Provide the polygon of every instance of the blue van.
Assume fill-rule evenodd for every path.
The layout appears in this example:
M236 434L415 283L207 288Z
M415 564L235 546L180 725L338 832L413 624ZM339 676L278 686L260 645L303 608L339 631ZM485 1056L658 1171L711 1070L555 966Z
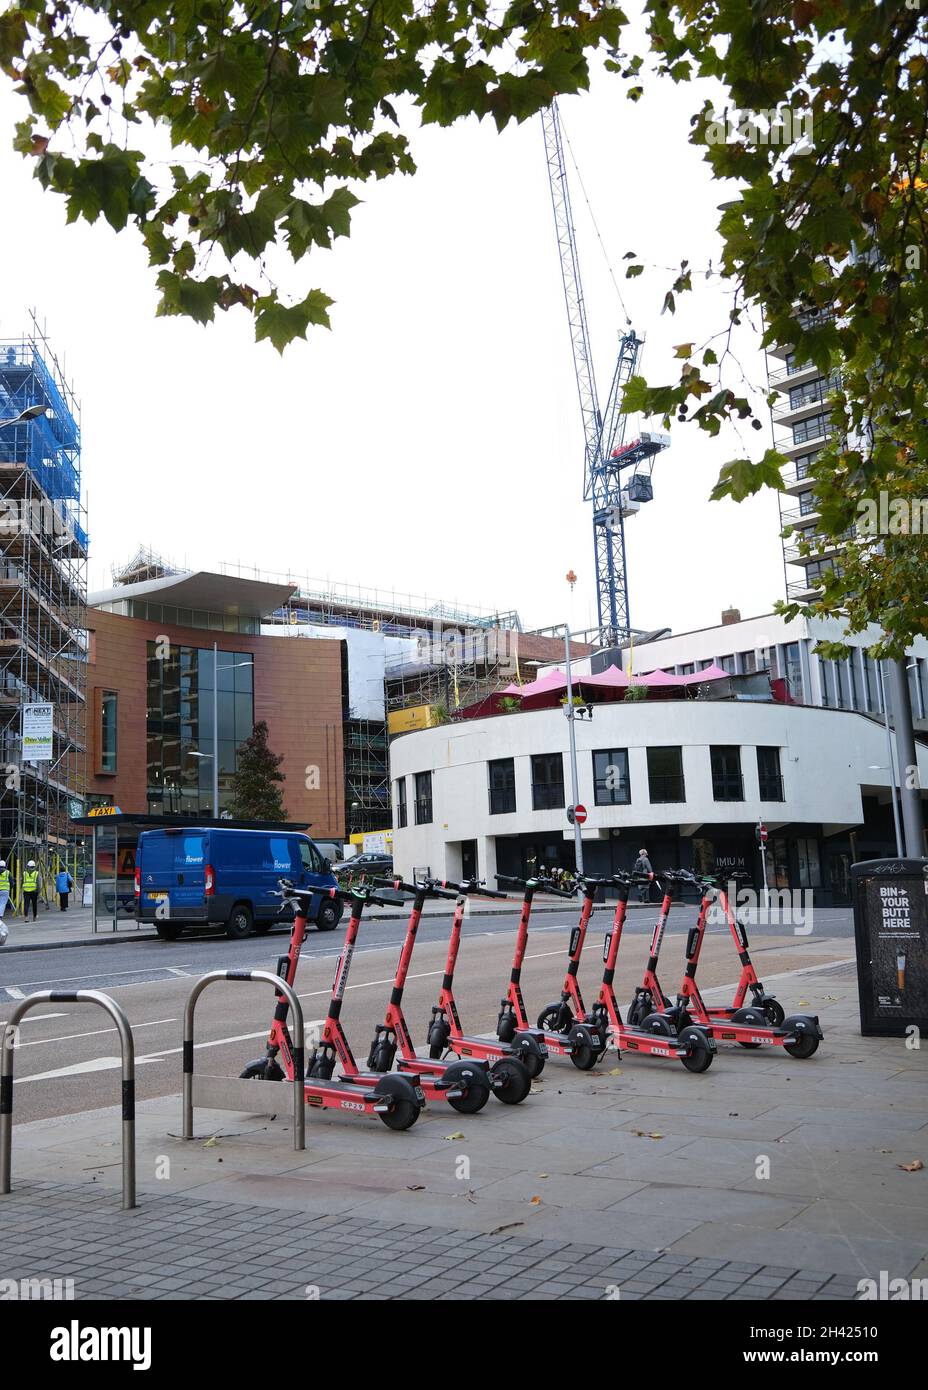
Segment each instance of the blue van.
M322 889L337 886L329 862L307 835L285 831L202 828L193 827L144 831L138 841L135 878L137 920L154 924L161 939L174 941L185 927L222 925L233 940L267 932L280 915L280 898L273 896L282 877L297 885ZM342 901L313 894L308 915L320 930L334 930L342 915Z

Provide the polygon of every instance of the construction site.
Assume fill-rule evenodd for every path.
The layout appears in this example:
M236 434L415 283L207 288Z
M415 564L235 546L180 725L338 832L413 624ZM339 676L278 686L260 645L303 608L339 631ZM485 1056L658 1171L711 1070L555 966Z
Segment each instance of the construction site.
M39 867L42 887L47 897L51 878L64 862L76 873L77 840L69 819L83 810L86 635L85 631L87 532L81 492L79 407L56 356L34 319L31 332L19 339L0 341L0 546L0 773L0 845L11 871L14 901L18 906L23 866L33 858ZM23 734L29 720L46 721L47 737L40 746Z

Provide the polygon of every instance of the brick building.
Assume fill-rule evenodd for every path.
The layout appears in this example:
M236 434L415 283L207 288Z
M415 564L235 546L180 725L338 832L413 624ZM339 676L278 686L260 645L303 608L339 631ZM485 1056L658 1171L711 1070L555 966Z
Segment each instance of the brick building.
M168 573L154 565L145 577L122 583L88 598L87 727L87 804L112 804L131 814L188 814L192 819L220 815L228 807L238 748L258 721L267 721L270 748L282 757L283 797L288 820L310 824L316 837L341 839L345 825L343 729L344 706L343 643L338 640L296 641L260 634L261 619L288 600L293 587L203 572ZM213 758L218 747L219 773L218 811L214 804ZM214 710L218 716L218 738L214 736Z

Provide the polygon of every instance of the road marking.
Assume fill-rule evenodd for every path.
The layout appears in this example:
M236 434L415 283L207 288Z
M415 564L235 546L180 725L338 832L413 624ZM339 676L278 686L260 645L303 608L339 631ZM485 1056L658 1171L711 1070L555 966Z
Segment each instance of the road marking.
M120 1069L122 1065L122 1057L100 1057L65 1067L14 1079L16 1085L50 1079L55 1079L108 1070ZM136 1064L143 1063L152 1059L138 1056L135 1060Z
M30 1012L25 1015L21 1020L20 1026L27 1023L49 1020L68 1016L67 1012L57 1012L46 1014L36 1015ZM0 1020L0 1027L4 1026L9 1020Z
M12 998L21 1000L26 997L23 991L17 987L11 986L6 986L5 989L7 994Z
M17 1051L25 1047L43 1045L118 1032L117 1028L109 1027L103 1029L84 1032L68 1035L64 1035L18 1043L16 1049ZM142 1028L177 1022L174 1018L137 1023L133 1023L131 1026L134 1033Z

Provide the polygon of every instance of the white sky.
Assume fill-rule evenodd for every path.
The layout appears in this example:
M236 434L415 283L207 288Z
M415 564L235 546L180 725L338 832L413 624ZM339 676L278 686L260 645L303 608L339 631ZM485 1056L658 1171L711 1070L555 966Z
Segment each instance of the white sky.
M226 562L519 611L526 626L593 623L595 599L590 510L582 499L583 440L548 189L540 117L501 135L474 120L412 134L419 174L365 186L350 237L285 273L286 286L299 295L318 285L335 298L332 333L317 329L279 358L269 343L255 344L249 316L234 310L206 328L178 319L156 319L154 280L134 231L116 236L106 224L65 226L63 199L41 192L28 163L0 142L1 338L20 334L34 305L83 403L84 479L91 541L90 588L108 585L110 568L145 543L185 565L208 568ZM686 140L696 94L661 82L637 107L627 103L621 81L601 72L588 95L561 100L562 118L635 327L646 335L644 367L652 382L676 379L672 345L703 340L726 322L718 279L705 283L674 318L658 315L671 272L649 269L636 281L624 281L623 253L634 249L648 264L705 266L718 257L717 206L727 195ZM747 447L758 457L770 432L709 436L678 424L655 472L655 498L627 527L632 623L680 630L714 624L730 602L746 616L765 612L784 591L777 508L772 492L739 506L706 500L722 463ZM604 405L623 319L573 171L569 169L601 400ZM764 384L763 361L749 332L741 356L755 384ZM8 132L23 108L0 86L0 129ZM579 579L572 596L564 579L572 567Z

